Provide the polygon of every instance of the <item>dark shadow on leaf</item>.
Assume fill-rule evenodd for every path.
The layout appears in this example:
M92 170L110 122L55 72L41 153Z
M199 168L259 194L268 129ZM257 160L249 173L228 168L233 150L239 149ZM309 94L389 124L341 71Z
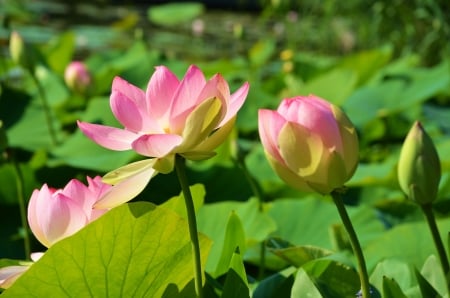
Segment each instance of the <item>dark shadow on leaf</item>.
M230 268L227 274L224 286L222 296L220 297L225 298L246 298L250 297L249 294L249 289L246 284L235 270L231 269Z
M195 297L195 286L193 278L180 292L176 284L169 284L165 290L162 296L162 298L188 298Z
M156 207L156 205L146 202L134 202L132 203L128 203L128 207L132 215L136 218L138 218L151 211L153 211Z

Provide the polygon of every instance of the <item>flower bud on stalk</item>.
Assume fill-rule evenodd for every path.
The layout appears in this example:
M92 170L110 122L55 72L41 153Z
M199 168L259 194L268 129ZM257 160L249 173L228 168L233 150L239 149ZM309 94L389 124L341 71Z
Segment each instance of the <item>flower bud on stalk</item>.
M73 61L66 67L64 77L66 83L69 88L73 91L77 93L85 93L91 82L91 76L88 69L84 63L79 61Z
M268 159L271 165L280 177L288 184L295 188L305 191L313 191L323 194L329 194L335 189L341 187L351 178L355 171L358 163L358 140L355 128L347 117L339 108L316 96L311 95L306 97L300 96L283 100L276 111L261 109L259 113L259 134Z
M416 121L410 130L403 144L400 155L398 167L398 179L401 188L408 198L421 205L431 204L437 197L438 188L441 175L441 169L439 157L435 147L431 139L422 126L420 122Z
M27 69L31 70L32 68L33 57L32 53L28 50L27 49L26 45L22 37L17 31L13 31L11 34L9 47L12 60L17 64Z

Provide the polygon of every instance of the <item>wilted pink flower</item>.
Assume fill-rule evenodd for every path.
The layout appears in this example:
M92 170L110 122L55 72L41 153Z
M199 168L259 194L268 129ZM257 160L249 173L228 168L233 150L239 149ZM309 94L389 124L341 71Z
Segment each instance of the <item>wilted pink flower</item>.
M259 113L259 132L268 160L279 176L288 184L303 191L315 191L325 195L337 188L342 187L345 182L350 179L356 168L358 161L358 140L355 128L347 117L339 108L320 98L311 95L306 97L300 96L283 100L276 111L261 109Z
M91 77L90 73L88 69L84 63L79 61L73 61L67 66L65 70L64 77L66 83L69 88L74 91L80 93L84 93L90 84L91 82Z
M35 262L42 257L43 253L33 253L32 252L31 257L32 262L22 262L21 264L17 265L9 266L0 268L0 288L6 289L10 287L25 271L27 271L30 266Z
M73 178L63 189L53 189L44 184L40 190L34 190L30 199L28 207L28 221L31 229L36 238L45 246L49 247L58 241L73 234L106 212L108 209L93 209L94 204L111 189L110 185L101 182L101 177L98 176L93 179L88 176L88 186Z
M158 164L154 167L160 172L167 173L173 170L175 154L179 154L188 159L205 159L214 155L214 151L224 140L231 130L235 121L236 114L243 104L248 92L248 82L231 95L228 84L220 74L215 75L207 81L200 69L195 66L190 66L181 82L168 68L159 65L151 78L145 91L140 89L120 78L116 77L113 82L110 103L112 111L115 116L124 127L123 129L82 122L77 122L80 129L90 138L100 145L112 150L134 150L140 155L158 158Z

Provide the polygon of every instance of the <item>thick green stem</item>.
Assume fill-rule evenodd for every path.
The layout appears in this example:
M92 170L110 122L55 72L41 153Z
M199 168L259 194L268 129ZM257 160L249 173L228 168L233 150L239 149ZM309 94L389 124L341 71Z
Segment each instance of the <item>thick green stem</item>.
M185 201L186 208L188 220L189 230L193 254L194 260L195 288L196 293L197 297L201 298L203 297L202 282L202 273L200 252L200 248L198 236L196 218L194 205L187 178L186 173L185 164L185 160L181 155L176 155L175 166L177 174L183 194Z
M362 297L366 298L370 298L370 287L368 275L363 253L358 239L355 231L352 224L347 212L343 201L340 193L337 189L331 193L331 195L336 206L344 226L348 234L352 248L358 264L358 271L361 285Z
M31 75L36 85L38 90L39 96L41 99L42 104L45 115L47 125L50 137L53 145L57 145L59 143L58 142L55 130L54 130L52 118L50 109L45 92L41 84L38 79L33 72Z
M444 274L448 282L448 276L450 269L449 262L445 248L439 233L438 229L432 208L432 204L427 204L425 205L421 205L421 208L425 216L430 230L433 238L434 243L436 247L441 264ZM450 286L447 281L447 285L450 289Z
M24 182L22 172L19 165L16 160L14 156L12 156L12 161L16 174L16 184L19 207L21 221L22 231L24 239L24 246L25 258L29 260L31 252L30 243L30 239L28 231L27 216L24 195Z

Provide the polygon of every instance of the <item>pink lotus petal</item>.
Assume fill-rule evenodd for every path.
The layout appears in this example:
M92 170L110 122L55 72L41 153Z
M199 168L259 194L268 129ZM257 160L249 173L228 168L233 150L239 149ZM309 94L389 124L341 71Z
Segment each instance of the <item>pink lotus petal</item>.
M338 152L342 152L342 143L340 135L339 127L331 110L329 103L319 98L312 96L314 97L296 97L283 100L278 109L278 112L289 121L299 123L313 132L321 136L325 146L330 148L336 146Z
M37 262L44 254L43 252L33 252L35 253L31 253L30 256L30 257L33 262Z
M148 115L147 110L143 109L136 105L134 101L130 99L123 94L117 91L112 91L110 102L112 111L115 116L124 127L128 130L135 132L139 132L144 131L148 133L162 133L163 131L156 120Z
M122 151L131 149L131 144L139 135L129 131L112 127L101 125L77 121L78 126L84 134L98 144L108 149Z
M57 194L53 197L51 202L47 202L46 206L37 207L41 213L40 222L43 232L46 236L47 243L42 243L48 247L60 240L73 234L82 228L89 222L85 212L81 206L71 198L68 197L62 194Z
M119 93L131 100L134 101L135 105L141 110L146 111L147 109L147 104L145 99L145 95L144 91L137 87L131 84L125 80L119 77L115 77L112 84L112 92L115 93Z
M284 163L283 159L279 151L278 144L278 135L281 129L286 123L286 119L285 119L275 111L263 109L259 109L258 122L259 133L263 147L273 158L277 159L279 163Z
M151 178L157 174L150 164L149 166L144 168L139 172L120 182L112 187L93 207L97 209L113 208L129 201L141 193L149 182Z
M198 97L199 104L204 101L214 97L219 99L222 103L221 115L220 119L222 120L226 115L230 100L230 92L228 84L225 80L220 74L216 74L209 80L208 80L200 93Z
M1 268L0 269L0 286L1 288L6 289L10 287L25 271L27 271L30 266L24 265L17 265L13 266L9 266Z
M39 222L38 219L40 215L39 211L37 208L39 200L44 200L52 195L47 185L45 183L40 190L36 189L33 192L29 201L27 211L27 217L30 228L32 232L36 238L39 242L43 243L47 242L45 234L44 234Z
M155 119L168 118L168 115L173 98L174 95L180 83L178 79L167 67L163 66L158 66L155 71L150 80L147 87L146 94L146 98L148 107L147 110L148 114ZM168 128L168 122L167 125Z
M184 119L180 119L179 115L185 115L186 118L187 116L186 112L193 110L198 103L199 95L201 91L206 83L205 77L199 68L193 65L191 65L187 71L176 91L173 98L172 105L170 109L170 120L171 132L175 133L179 133L180 127L180 123L184 123ZM177 119L177 123L173 123L173 119ZM173 126L175 129L171 130Z
M225 117L224 117L219 125L219 127L223 125L228 122L231 118L235 116L244 103L245 100L248 94L249 88L249 83L246 82L235 92L231 95L230 102L229 102Z
M145 156L152 157L163 157L171 152L176 147L182 143L183 139L181 136L172 134L155 134L153 135L144 135L139 138L132 143L132 148L138 153Z

